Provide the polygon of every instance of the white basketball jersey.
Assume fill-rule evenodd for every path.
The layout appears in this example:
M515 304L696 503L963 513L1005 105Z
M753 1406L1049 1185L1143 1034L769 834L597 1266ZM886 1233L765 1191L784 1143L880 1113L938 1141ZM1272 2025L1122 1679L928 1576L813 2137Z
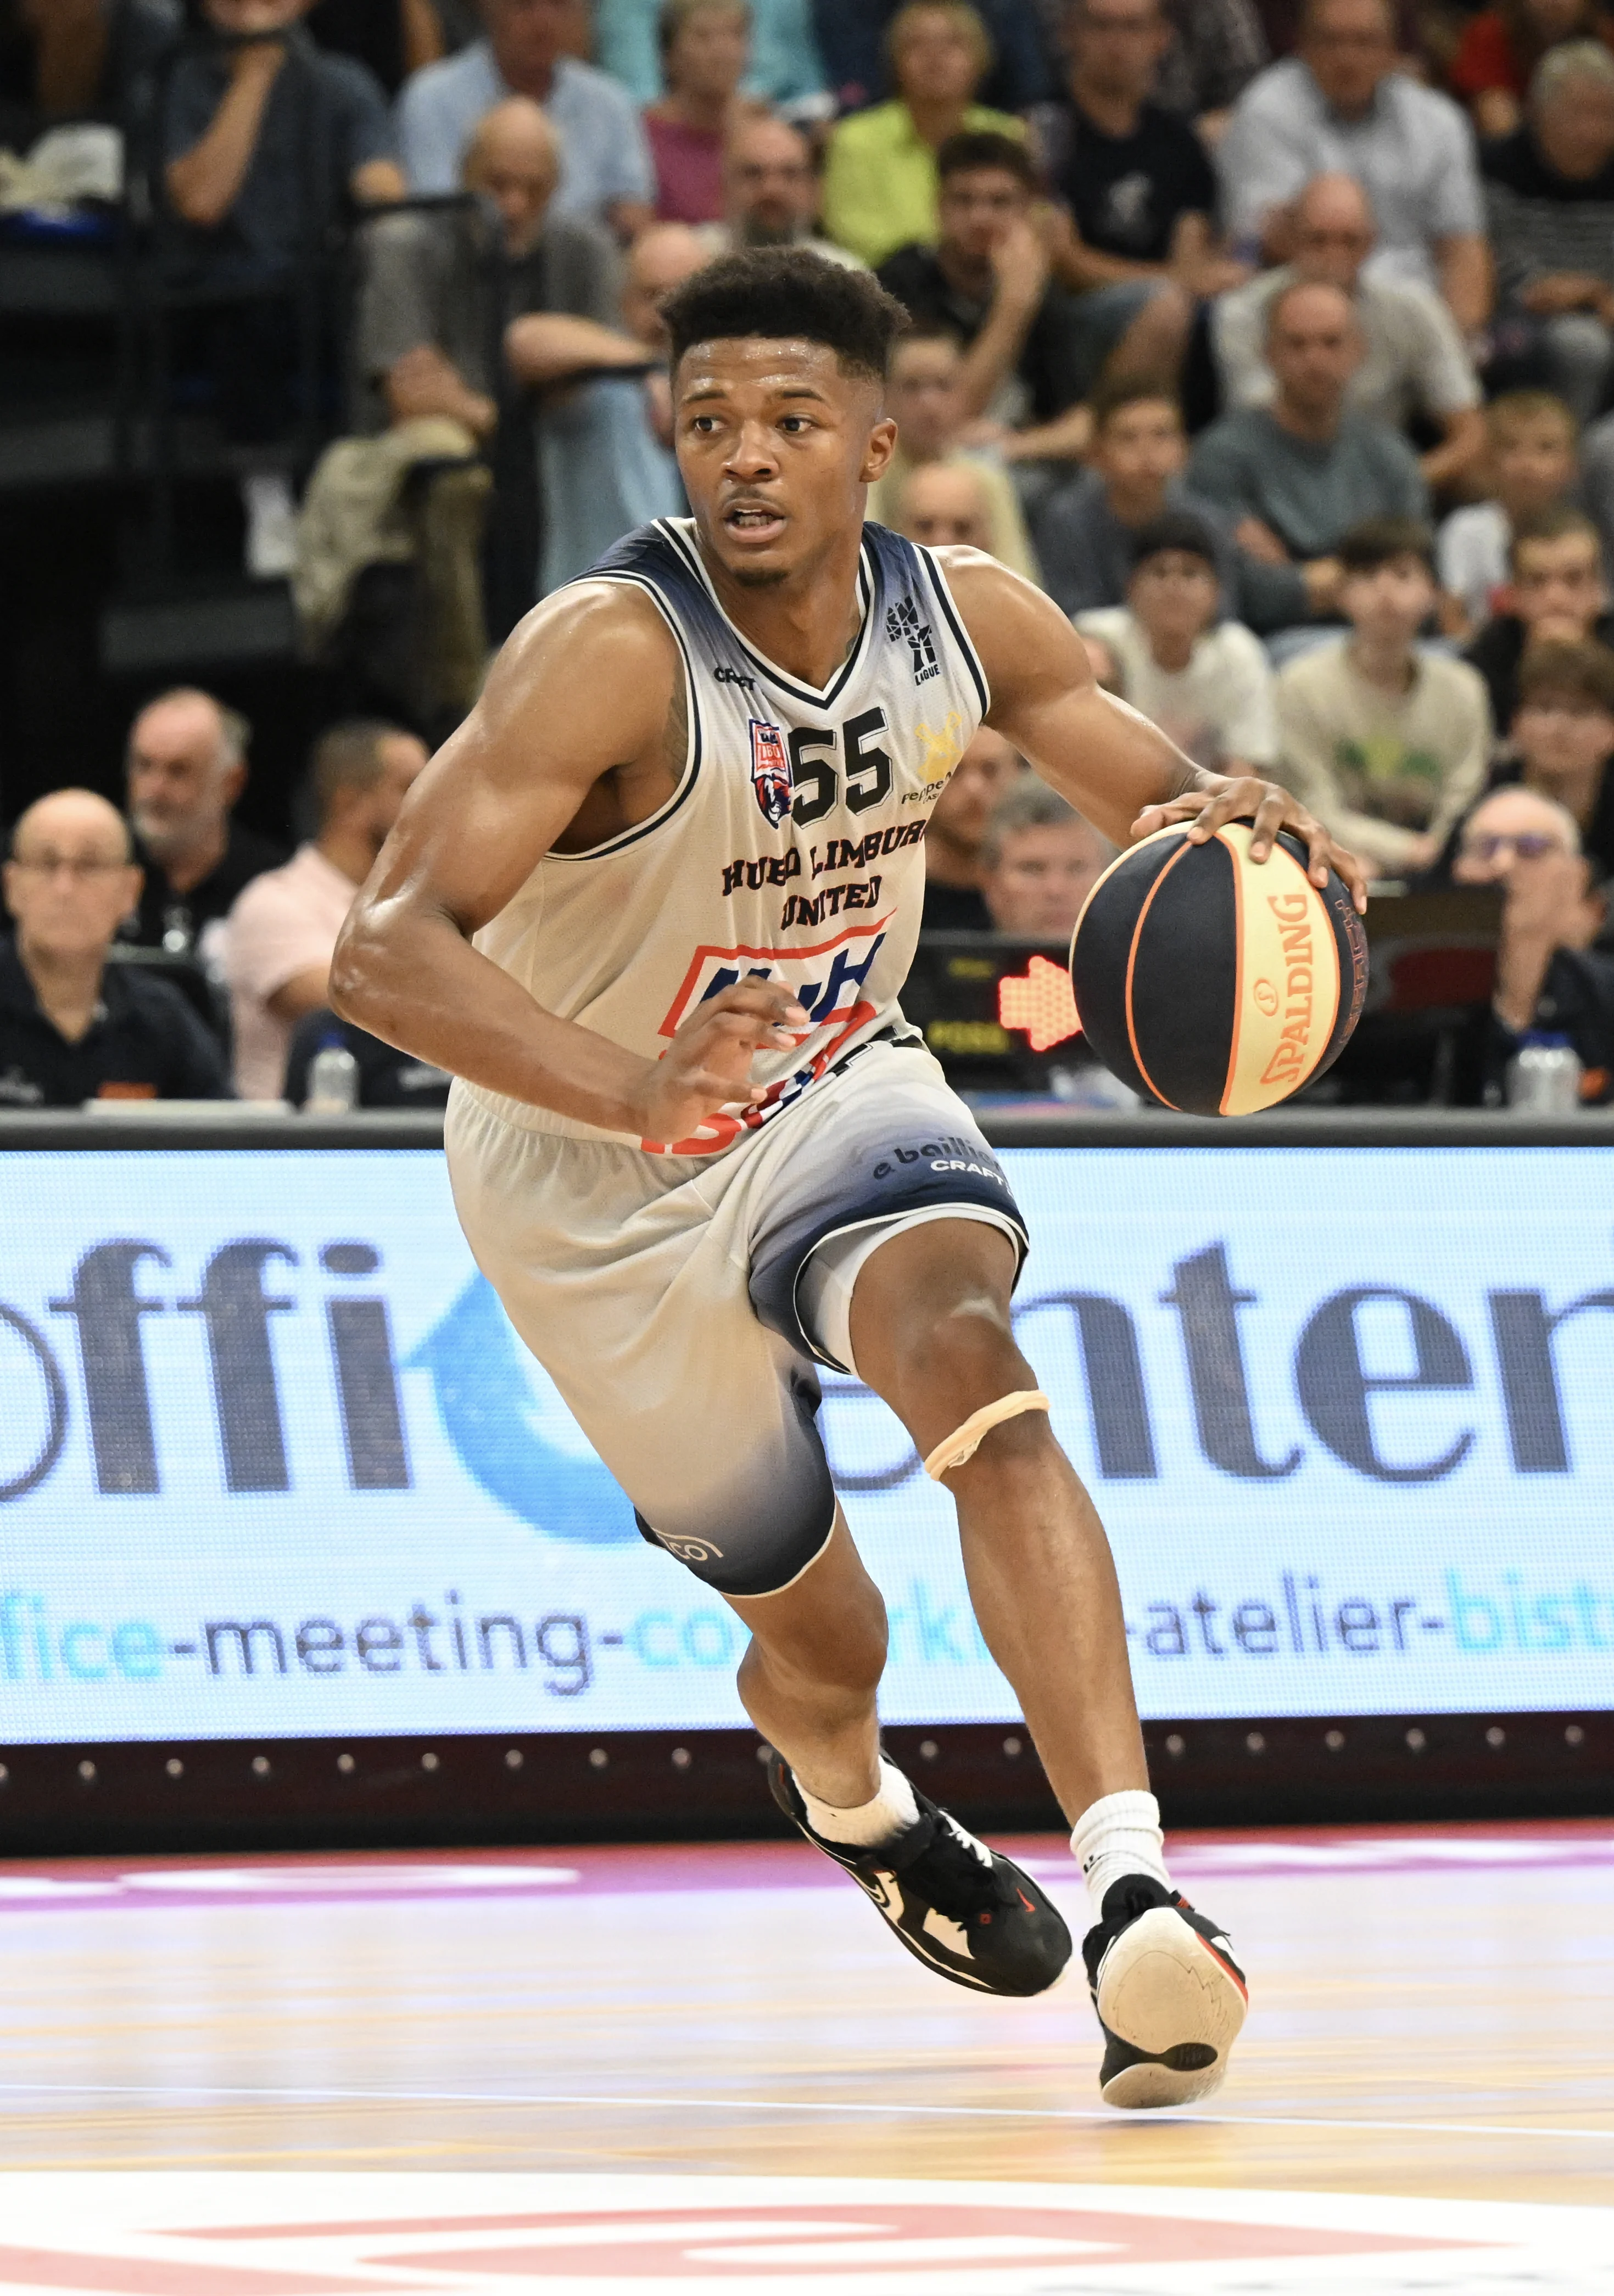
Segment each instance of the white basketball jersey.
M638 1144L681 1154L716 1153L787 1105L868 1038L902 1025L898 1002L920 928L928 813L989 705L984 674L935 556L876 524L864 528L860 578L861 620L852 649L820 692L789 676L757 652L721 610L699 554L692 520L663 520L627 537L587 577L634 584L654 596L681 650L688 695L688 746L679 786L655 816L583 854L550 853L474 943L550 1011L653 1059L704 998L750 977L787 983L811 1018L794 1051L762 1050L753 1071L769 1088L761 1106L716 1116L688 1141ZM623 1137L472 1088L508 1121L596 1138Z

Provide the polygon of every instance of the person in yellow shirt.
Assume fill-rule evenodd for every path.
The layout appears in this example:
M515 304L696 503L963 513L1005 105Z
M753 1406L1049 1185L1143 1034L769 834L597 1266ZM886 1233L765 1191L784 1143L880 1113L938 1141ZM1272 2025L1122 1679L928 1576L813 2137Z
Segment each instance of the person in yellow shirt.
M891 20L886 43L898 97L844 119L833 131L828 144L823 191L823 221L828 235L872 266L910 242L935 242L937 231L937 152L954 134L984 130L1024 137L1023 122L971 100L992 63L992 45L982 19L968 0L910 0Z

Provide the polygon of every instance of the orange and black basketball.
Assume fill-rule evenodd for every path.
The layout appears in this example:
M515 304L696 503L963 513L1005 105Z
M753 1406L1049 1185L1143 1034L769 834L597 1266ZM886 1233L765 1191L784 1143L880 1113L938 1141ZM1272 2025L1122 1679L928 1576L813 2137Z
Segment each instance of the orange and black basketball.
M1331 871L1325 890L1310 882L1304 845L1282 832L1264 863L1249 860L1250 823L1226 824L1204 844L1190 843L1182 825L1160 830L1124 852L1092 886L1073 935L1070 964L1077 1010L1088 1041L1112 1072L1149 1102L1190 1113L1250 1114L1283 1101L1326 1070L1348 1038L1361 1012L1367 980L1367 940L1348 890Z

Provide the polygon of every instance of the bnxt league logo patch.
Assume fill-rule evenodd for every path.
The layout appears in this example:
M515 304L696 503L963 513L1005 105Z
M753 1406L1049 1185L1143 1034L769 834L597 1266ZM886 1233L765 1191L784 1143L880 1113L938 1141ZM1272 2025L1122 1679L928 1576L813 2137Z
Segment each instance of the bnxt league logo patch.
M890 609L885 619L886 634L893 644L906 640L910 649L914 683L920 684L940 673L929 624L922 622L911 594Z
M749 720L752 750L752 777L759 806L770 825L777 827L789 811L792 800L791 777L780 729L769 722Z

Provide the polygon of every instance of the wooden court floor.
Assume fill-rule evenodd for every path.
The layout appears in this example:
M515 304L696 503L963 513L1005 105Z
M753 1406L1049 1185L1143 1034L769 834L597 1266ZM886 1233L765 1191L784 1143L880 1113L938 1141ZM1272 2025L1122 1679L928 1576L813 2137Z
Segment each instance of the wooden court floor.
M1123 2118L1096 2096L1097 2033L1077 1981L1031 2004L985 2001L936 1980L893 1946L871 1908L804 1845L0 1866L4 2044L1 2065L0 2288L81 2284L6 2276L7 2194L124 2188L113 2171L333 2171L394 2190L398 2173L491 2172L702 2178L934 2179L956 2186L1142 2187L1191 2194L1294 2194L1607 2210L1608 2289L1614 2292L1614 1825L1557 1825L1181 1837L1171 1848L1179 1883L1228 1927L1251 1974L1253 2012L1225 2090L1198 2112ZM1045 1838L1019 1850L1055 1886L1072 1873L1063 1843ZM192 2290L164 2277L84 2285Z

